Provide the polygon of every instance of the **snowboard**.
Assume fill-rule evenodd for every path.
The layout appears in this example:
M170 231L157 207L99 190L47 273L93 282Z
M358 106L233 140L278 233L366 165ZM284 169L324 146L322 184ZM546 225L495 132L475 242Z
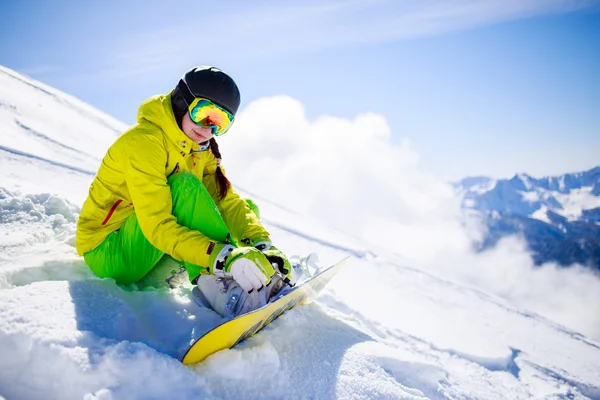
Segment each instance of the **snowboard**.
M254 335L263 328L278 318L281 314L297 305L309 302L319 293L336 273L347 258L346 258L331 266L320 270L313 276L293 288L288 292L279 297L275 296L275 300L260 308L232 319L217 326L195 341L182 358L182 363L188 365L197 363L214 353L227 348L231 348Z

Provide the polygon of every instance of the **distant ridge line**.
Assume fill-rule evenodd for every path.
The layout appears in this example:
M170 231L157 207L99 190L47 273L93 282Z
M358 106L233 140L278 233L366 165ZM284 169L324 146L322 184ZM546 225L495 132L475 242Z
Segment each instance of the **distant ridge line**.
M119 136L123 131L123 130L112 125L96 113L104 113L87 103L67 93L61 91L55 88L50 87L42 82L13 70L7 68L0 65L0 72L1 72L35 89L44 93L53 98L60 103L67 106L79 114L85 112L87 117L109 129ZM123 124L122 122L111 116L105 113L104 114L109 117L112 118L115 122ZM73 102L72 99L79 101L82 105L78 105ZM41 87L38 83L49 88L48 89ZM85 107L91 108L86 111Z
M0 150L13 154L42 161L56 166L77 172L92 176L95 176L96 173L94 172L82 169L65 164L47 159L42 157L37 156L13 149L0 145Z

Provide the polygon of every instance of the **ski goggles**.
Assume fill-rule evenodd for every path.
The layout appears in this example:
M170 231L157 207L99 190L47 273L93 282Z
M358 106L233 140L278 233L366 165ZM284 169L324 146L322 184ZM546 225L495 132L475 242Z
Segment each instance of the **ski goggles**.
M201 98L196 98L189 107L189 115L192 121L199 126L207 128L211 128L213 135L218 136L222 135L227 132L234 120L234 116L230 112L219 106L209 100Z

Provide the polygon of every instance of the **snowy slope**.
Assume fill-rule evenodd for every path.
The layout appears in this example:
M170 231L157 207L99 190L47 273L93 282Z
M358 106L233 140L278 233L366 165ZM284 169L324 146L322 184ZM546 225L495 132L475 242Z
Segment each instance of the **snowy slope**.
M313 304L293 309L237 348L223 351L192 367L185 367L176 359L196 329L213 316L198 308L191 299L190 288L133 290L94 276L73 249L76 217L99 160L122 126L71 97L3 68L0 73L0 352L0 396L10 399L269 398L410 399L600 398L600 346L592 340L476 288L452 282L412 267L391 249L377 247L325 226L322 222L256 196L264 222L277 244L288 254L318 253L323 264L330 264L349 254L352 258Z
M2 186L31 191L51 191L65 195L76 191L78 200L84 201L90 176L93 177L106 149L127 126L75 98L4 67L0 66L0 167L2 171ZM63 179L51 179L60 175ZM37 176L37 179L22 179Z

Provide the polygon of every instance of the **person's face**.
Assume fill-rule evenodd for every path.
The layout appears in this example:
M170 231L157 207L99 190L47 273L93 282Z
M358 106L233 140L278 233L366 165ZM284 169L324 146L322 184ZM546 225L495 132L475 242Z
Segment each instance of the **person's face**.
M210 128L202 127L193 122L190 118L188 113L186 112L182 120L182 129L186 136L196 143L199 144L203 143L209 140L213 137L212 129Z

